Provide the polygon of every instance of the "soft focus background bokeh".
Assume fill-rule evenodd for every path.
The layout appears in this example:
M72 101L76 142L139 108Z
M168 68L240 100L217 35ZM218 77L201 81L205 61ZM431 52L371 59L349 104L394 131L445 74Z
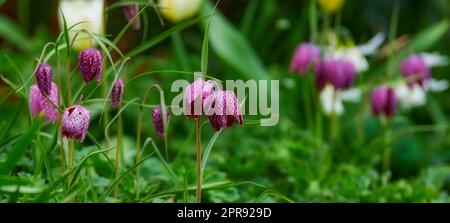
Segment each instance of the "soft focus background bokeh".
M211 202L448 202L450 186L450 136L448 125L450 115L449 90L437 93L427 93L426 105L410 109L399 108L391 123L392 141L391 172L382 173L382 160L384 132L382 122L371 114L369 92L365 92L359 103L345 103L346 113L339 118L339 139L329 137L329 119L321 114L313 103L306 104L301 95L303 85L313 86L312 78L289 73L288 69L294 50L300 42L309 41L311 34L311 4L315 4L320 32L325 14L315 1L299 0L222 0L218 5L209 36L209 75L222 80L249 79L267 79L280 80L280 122L274 127L262 127L254 121L261 117L245 116L247 124L226 129L218 137L210 154L204 177L203 201ZM58 1L5 0L0 3L0 152L0 163L5 163L21 136L32 126L26 98L22 93L12 93L14 87L30 77L45 44L56 39L60 32L57 15ZM346 0L341 11L332 18L340 18L339 33L355 44L365 43L380 31L389 34L394 5L400 5L396 35L400 49L394 53L433 52L450 56L450 0ZM61 175L59 167L59 147L52 147L57 127L45 123L15 164L12 172L0 175L0 202L65 201L88 202L97 201L113 181L114 175L104 156L92 156L81 168L79 181L70 190L62 186L47 190ZM135 176L130 174L120 181L118 194L106 196L106 201L173 202L191 202L195 200L196 165L195 122L182 116L171 116L168 133L169 151L169 165L184 184L180 186L173 185L164 166L157 156L152 156L141 165L141 194L136 201ZM169 35L166 39L132 57L127 70L127 79L145 72L159 70L200 71L202 45L207 17L202 22ZM177 25L166 20L162 23L150 6L146 11L142 28L138 30L129 29L117 45L126 54L161 33ZM124 101L142 98L146 89L154 83L162 86L168 102L177 94L170 93L170 84L177 79L193 80L189 75L162 72L143 77L126 85ZM131 106L123 112L124 171L133 165L139 106ZM367 58L370 64L368 70L359 74L355 87L372 85L376 79L385 75L389 52L386 40L377 54ZM120 7L107 12L106 37L112 41L127 23ZM98 124L103 103L90 103L85 105L94 113L90 131L105 148L104 124ZM157 138L153 126L150 109L145 109L142 125L143 143L148 136L163 150L165 142ZM310 110L323 118L323 138L318 140L305 115L306 106L311 106ZM87 139L83 144L76 143L76 162L97 149L91 139ZM432 68L432 77L439 80L449 80L450 66ZM202 143L204 149L214 132L208 124L202 128ZM199 13L207 16L214 2L206 0ZM77 89L83 79L75 72L71 88ZM393 75L400 79L400 56L396 59ZM155 90L147 104L159 104L159 97ZM115 141L116 123L109 130L111 140ZM107 113L112 117L118 112L108 107ZM87 94L95 87L90 84L82 93ZM54 56L49 62L56 66L56 60ZM118 60L119 54L113 53L113 58ZM100 90L95 97L102 98ZM415 47L408 47L412 41ZM106 1L111 4L118 1Z

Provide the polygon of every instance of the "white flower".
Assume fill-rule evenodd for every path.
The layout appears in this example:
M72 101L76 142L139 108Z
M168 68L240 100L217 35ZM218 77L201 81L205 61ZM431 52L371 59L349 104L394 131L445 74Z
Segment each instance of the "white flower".
M323 89L320 94L320 99L323 111L325 115L331 115L334 113L339 116L342 115L345 111L343 104L344 101L353 102L359 102L361 95L361 91L355 88L342 91L335 91L334 87L330 84L327 84Z
M424 86L422 87L417 84L411 85L413 86L409 86L404 82L398 84L395 88L395 92L399 100L400 104L402 108L408 110L412 108L422 106L426 104L426 92L441 92L446 90L449 86L448 80L440 80L430 79L424 83Z
M404 82L402 82L402 83L396 86L395 89L396 96L398 97L401 107L405 109L410 109L414 107L423 106L426 102L426 95L424 89L419 85L415 84L410 87Z
M374 36L371 40L365 44L357 46L347 47L336 47L334 43L328 47L325 54L325 59L345 59L351 62L355 67L358 73L366 71L369 67L368 60L364 57L367 55L372 55L376 53L378 49L385 40L385 34L380 32Z
M160 0L159 3L160 8L161 6L161 11L164 17L169 20L173 22L179 22L189 18L193 16L198 12L203 0Z
M63 30L64 24L62 15L64 15L68 29L73 26L74 26L69 32L69 36L71 43L76 35L76 40L74 41L73 48L77 50L81 50L93 46L95 46L96 42L89 34L84 32L79 31L83 29L93 33L103 35L104 31L104 0L61 0L60 3L60 10L58 10L58 14L59 22L61 30Z
M421 57L429 67L433 67L446 66L449 64L449 61L447 56L436 53L421 53L419 54Z

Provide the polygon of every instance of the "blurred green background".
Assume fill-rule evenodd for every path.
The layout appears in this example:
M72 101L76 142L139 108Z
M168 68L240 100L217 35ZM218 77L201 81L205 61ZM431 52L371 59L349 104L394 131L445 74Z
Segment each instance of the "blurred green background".
M336 140L330 139L328 118L323 117L323 140L317 141L305 115L306 103L301 96L301 88L307 84L312 85L311 78L302 78L288 72L291 57L298 43L309 40L311 19L310 6L316 1L298 0L228 0L220 2L211 27L208 74L222 80L247 79L267 79L280 80L280 123L273 127L262 127L252 121L259 117L245 116L248 124L224 130L214 144L204 176L204 201L213 202L448 202L450 186L450 134L447 128L450 110L449 91L427 94L427 105L409 110L399 109L392 122L393 136L390 174L383 174L381 166L384 133L381 121L370 114L370 101L365 96L360 103L345 104L347 112L340 118L340 137ZM23 135L31 126L26 98L20 94L10 94L12 83L19 84L21 78L26 80L32 73L44 45L58 37L57 1L6 0L0 6L0 88L0 162L5 162L17 143L17 138ZM46 124L40 129L44 134L39 145L31 142L8 176L0 176L0 202L19 202L40 201L61 202L68 201L87 202L98 201L98 197L106 191L114 178L103 156L93 156L84 164L76 187L62 193L43 194L59 177L59 148L51 147L57 127ZM168 133L170 164L176 175L184 180L184 186L174 187L163 164L157 156L151 157L141 165L141 197L136 201L133 174L127 176L119 183L119 196L108 195L105 201L178 202L194 202L195 191L185 189L195 184L195 122L180 116L172 116ZM413 41L415 48L404 51L433 52L450 56L450 0L401 0L397 35L406 45ZM173 34L161 42L133 56L128 68L128 79L146 71L160 70L199 71L206 19L200 23ZM356 43L364 43L381 30L388 35L395 1L347 0L340 13L344 33ZM127 53L166 30L177 25L166 21L163 26L152 8L146 9L145 28L137 31L129 29L118 45L122 52ZM191 81L192 77L186 75L161 72L143 77L126 86L125 101L142 98L147 87L156 83L163 87L168 102L174 95L170 90L170 83L179 78ZM124 111L124 170L133 165L138 107L132 105ZM388 58L381 53L369 58L370 69L360 75L356 86L366 85L383 73ZM120 9L109 10L107 17L107 37L112 40L127 23ZM101 144L105 146L104 127L99 121L103 103L86 104L93 114L90 131ZM152 137L160 148L164 148L164 142L155 136L150 109L145 109L142 132L143 138ZM76 160L80 160L96 148L92 140L88 139L82 144L76 144ZM450 67L433 68L432 75L435 79L449 79ZM202 128L202 143L204 148L214 133L208 124ZM159 104L159 97L155 91L149 100L148 104ZM41 145L44 150L46 164L38 164L42 156L37 154ZM320 28L325 14L316 5ZM81 77L76 73L72 86L81 84ZM117 113L108 107L107 112L111 118ZM210 12L204 5L200 14L206 15ZM115 123L109 132L114 140ZM83 91L88 92L95 86L89 86ZM399 77L398 60L395 75ZM315 106L311 110L321 115Z

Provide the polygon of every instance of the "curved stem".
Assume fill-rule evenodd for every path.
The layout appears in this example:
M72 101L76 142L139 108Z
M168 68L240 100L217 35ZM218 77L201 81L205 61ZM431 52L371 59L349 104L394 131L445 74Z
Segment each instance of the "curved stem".
M200 137L201 133L200 131L201 119L199 116L196 120L196 134L197 152L197 190L196 197L197 203L201 203L201 142Z
M119 177L120 173L120 169L121 151L121 138L122 120L122 115L119 115L118 119L117 130L117 134L116 139L117 137L116 146L116 179ZM117 195L118 190L117 186L115 190L115 195Z

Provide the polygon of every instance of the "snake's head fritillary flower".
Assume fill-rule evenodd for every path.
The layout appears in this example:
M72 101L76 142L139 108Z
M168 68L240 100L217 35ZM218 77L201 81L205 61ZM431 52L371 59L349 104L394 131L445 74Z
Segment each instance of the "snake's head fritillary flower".
M331 83L334 85L335 89L347 89L353 85L356 75L356 70L353 64L346 60L340 59L334 61L329 74L328 73Z
M345 0L318 0L319 5L323 11L324 11L331 14L336 12L341 9L343 5L345 2Z
M139 5L137 4L130 4L132 5L127 5L123 7L123 12L127 20L130 21L137 15L138 15L139 9ZM141 21L140 16L138 16L132 21L132 25L133 29L137 30L140 29L141 23Z
M204 0L159 0L159 5L161 8L162 15L167 19L171 21L176 23L188 19L193 16L198 12L203 1Z
M53 103L53 104L45 98L42 94L37 85L31 85L29 93L29 106L32 116L35 117L39 115L40 113L44 113L45 118L52 123L55 123L59 117L60 114L58 110L55 106L59 106L59 91L57 86L55 83L51 83L51 88L50 92L47 96Z
M184 113L188 119L192 119L197 118L202 114L203 102L205 98L212 94L214 90L214 83L211 81L204 81L203 79L199 78L192 83L187 86L184 93L183 101Z
M232 126L235 122L241 125L244 123L243 117L240 111L240 107L239 102L235 95L232 91L217 91L212 94L206 98L205 102L204 107L205 112L208 117L213 128L216 131Z
M110 95L111 102L113 107L117 108L121 104L123 95L124 93L124 85L123 80L119 78L114 82Z
M58 10L58 17L60 29L64 31L64 18L68 28L73 27L69 32L69 36L70 42L73 42L73 48L76 50L81 50L95 46L96 42L88 32L79 32L82 30L86 30L92 33L103 35L105 30L104 11L105 13L105 0L61 0Z
M418 85L423 86L424 82L430 78L430 68L425 62L419 55L413 54L402 61L401 66L401 72L404 77L408 82L409 87L410 86L415 83L420 84Z
M78 62L80 71L86 83L89 83L92 79L96 78L97 82L100 82L102 73L103 59L100 50L93 48L89 48L80 52L78 56Z
M394 114L396 110L397 104L397 97L394 90L385 86L381 86L372 90L371 100L372 104L372 111L375 116L378 116L384 114L387 118L391 118Z
M315 66L314 71L315 75L316 83L319 89L322 90L326 83L331 83L334 87L334 89L339 90L344 90L349 88L353 85L356 75L356 70L353 64L343 59L339 59L337 60L329 60L321 61Z
M45 63L40 63L42 64L39 64L36 70L35 76L36 78L37 85L42 94L47 96L51 94L50 93L52 86L52 80L53 72L51 66Z
M162 138L164 137L164 128L163 111L161 107L162 106L158 106L153 109L152 116L153 121L156 132L159 137ZM170 115L170 114L166 109L166 116L167 124L169 123Z
M66 109L65 109L63 114L62 121L62 135L69 139L76 139L81 142L84 140L87 133L91 117L91 113L84 107L79 105L75 105Z
M309 69L316 63L319 62L320 58L320 48L317 46L313 44L307 43L301 43L297 48L292 59L289 71L292 72L298 71L300 75L302 75L306 74Z

